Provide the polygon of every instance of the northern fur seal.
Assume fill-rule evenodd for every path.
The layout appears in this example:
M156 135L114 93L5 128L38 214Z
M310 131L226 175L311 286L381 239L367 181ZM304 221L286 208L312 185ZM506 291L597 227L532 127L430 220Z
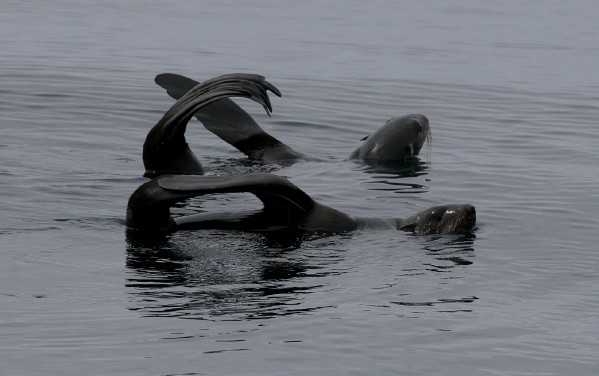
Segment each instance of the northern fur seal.
M251 74L236 73L218 76L192 88L184 93L149 132L143 146L143 160L146 171L145 175L151 177L169 173L184 174L204 174L204 168L190 149L185 139L185 131L188 123L194 113L208 105L220 103L218 101L232 96L245 97L253 100L261 104L270 116L272 107L267 93L267 89L280 97L280 91L273 85L266 81L263 76ZM224 112L223 117L228 115Z
M195 113L196 118L209 130L251 158L269 163L286 163L317 159L298 152L264 131L254 120L251 116L230 99L223 99L201 109ZM367 161L390 162L402 161L407 157L418 155L425 141L430 135L430 128L428 119L423 115L413 114L391 119L373 134L364 139L364 143L350 155L350 159L362 159ZM155 77L155 82L166 90L169 95L176 100L200 83L187 77L170 73L163 73Z
M140 186L129 199L126 217L126 224L129 229L152 233L167 233L179 230L206 229L223 229L267 232L281 230L296 230L310 232L344 232L362 229L391 229L411 231L417 234L450 233L467 232L473 228L476 220L476 212L474 206L466 204L436 206L422 211L406 218L363 218L351 217L337 210L318 203L287 179L271 173L259 173L230 176L211 176L169 175L153 179ZM209 194L249 192L261 200L264 206L261 210L238 212L203 213L175 218L171 216L169 208L178 202L192 197Z

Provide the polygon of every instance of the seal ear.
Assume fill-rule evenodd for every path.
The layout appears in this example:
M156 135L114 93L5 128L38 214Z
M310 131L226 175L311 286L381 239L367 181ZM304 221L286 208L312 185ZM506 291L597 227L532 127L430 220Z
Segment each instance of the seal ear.
M370 134L366 136L361 139L360 141L364 141L368 139L369 138L371 134Z

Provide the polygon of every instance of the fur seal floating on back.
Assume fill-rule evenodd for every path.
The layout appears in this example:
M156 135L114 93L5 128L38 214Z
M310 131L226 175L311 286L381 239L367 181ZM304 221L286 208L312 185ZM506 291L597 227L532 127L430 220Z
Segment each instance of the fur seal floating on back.
M463 233L472 230L476 220L476 212L474 206L467 204L441 205L424 210L406 218L363 218L353 217L317 202L287 179L271 173L260 173L230 176L213 176L169 175L153 179L140 186L131 196L128 203L126 218L126 224L129 229L152 233L168 233L179 230L208 229L221 229L266 232L281 230L296 230L308 232L345 232L363 229L391 229L409 231L419 234L452 233ZM261 210L234 212L203 213L175 218L171 216L169 208L181 201L201 195L236 192L249 192L261 200L264 206Z
M217 104L217 109L219 101L232 96L245 97L253 100L261 104L270 116L272 107L267 93L267 89L280 97L280 91L273 85L266 81L264 77L259 75L238 73L219 76L209 80L186 91L149 132L143 146L143 160L146 171L145 176L151 177L169 173L184 174L204 174L204 168L190 149L185 139L185 130L190 119L197 111L212 104ZM220 115L225 116L231 113L224 111Z
M195 114L196 118L209 130L245 154L252 159L270 163L276 163L283 164L309 160L319 160L296 151L263 130L254 120L251 116L230 99L223 99L200 109ZM350 159L362 159L367 161L386 162L400 162L409 157L418 155L425 141L430 135L430 128L428 119L424 115L412 114L391 119L373 134L364 139L364 143L350 155ZM197 86L199 82L178 74L164 73L156 76L155 81L158 85L164 88L171 97L178 99L185 95L188 91Z

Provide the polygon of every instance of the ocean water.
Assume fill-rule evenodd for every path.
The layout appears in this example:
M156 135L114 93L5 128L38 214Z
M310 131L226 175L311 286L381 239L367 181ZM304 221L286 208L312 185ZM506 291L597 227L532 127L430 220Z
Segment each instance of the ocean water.
M2 119L0 146L0 368L3 375L420 375L591 375L599 373L599 250L595 243L599 226L599 47L599 9L592 1L448 1L300 2L264 0L249 2L215 1L13 1L7 0L0 15L0 112ZM478 211L477 229L470 235L415 236L396 231L367 231L289 239L232 231L179 232L161 241L133 242L125 236L124 217L128 196L144 181L140 149L147 132L173 102L153 81L155 74L175 72L200 80L231 72L260 73L283 91L283 98L272 98L274 111L270 119L255 102L237 100L266 130L297 150L327 160L284 167L256 165L193 120L187 133L189 143L210 174L238 174L267 169L288 178L320 202L356 216L402 216L441 203L473 203ZM431 121L432 143L421 152L421 166L410 169L376 169L346 159L364 137L392 117L410 113L424 113ZM226 210L259 205L256 199L242 194L195 199L173 211Z

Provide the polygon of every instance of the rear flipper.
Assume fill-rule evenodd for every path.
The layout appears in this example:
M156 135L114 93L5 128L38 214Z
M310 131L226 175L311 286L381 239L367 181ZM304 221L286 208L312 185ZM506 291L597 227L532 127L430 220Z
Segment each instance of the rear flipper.
M299 160L309 160L310 158L294 150L266 132L255 122L253 118L233 101L226 98L204 107L195 113L195 117L209 130L251 158L272 163L280 163ZM169 73L157 75L155 81L158 85L164 88L171 97L179 99L199 83L185 76ZM273 86L268 89L280 96L280 92Z
M126 223L129 228L150 232L168 232L183 228L202 228L213 227L246 230L281 228L299 228L306 221L316 204L313 199L286 179L273 174L268 173L227 176L168 175L154 179L140 186L129 199ZM196 196L219 193L244 192L252 193L262 201L264 208L253 220L238 221L248 215L234 215L230 213L212 213L173 219L168 209L178 202Z
M188 90L165 114L159 122L151 129L146 138L143 149L143 159L146 170L146 176L156 176L169 173L186 174L203 174L203 167L189 148L184 136L188 122L195 112L205 107L232 96L245 97L262 104L268 114L273 110L267 93L267 89L280 96L279 90L259 75L238 73L223 75L209 80Z

